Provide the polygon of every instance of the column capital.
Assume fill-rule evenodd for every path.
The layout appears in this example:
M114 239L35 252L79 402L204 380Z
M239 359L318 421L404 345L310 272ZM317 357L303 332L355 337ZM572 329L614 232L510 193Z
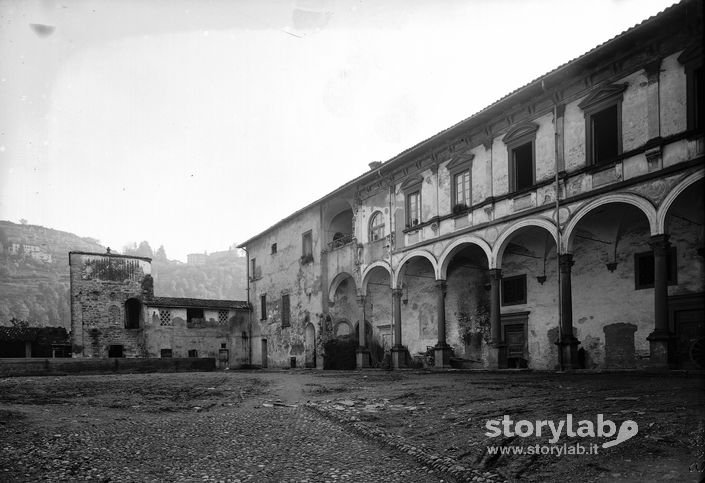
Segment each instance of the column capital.
M365 304L366 299L366 295L358 295L357 298L357 303L362 306L363 305Z
M399 288L396 288L392 289L392 296L397 298L401 299L403 294L403 289Z
M653 249L661 248L666 249L670 247L670 243L669 238L671 237L667 234L658 234L650 237L649 244Z
M502 276L502 270L499 268L491 268L493 269L489 269L489 276L491 280L500 280Z
M564 271L566 270L570 270L574 263L573 259L573 255L574 254L570 253L559 254L559 265Z
M436 282L435 284L437 289L441 290L444 296L446 295L447 289L447 281L445 280L436 280Z

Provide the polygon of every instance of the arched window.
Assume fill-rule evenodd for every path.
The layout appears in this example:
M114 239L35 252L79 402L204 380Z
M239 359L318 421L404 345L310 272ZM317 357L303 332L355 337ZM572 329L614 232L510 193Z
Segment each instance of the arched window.
M142 310L142 305L140 301L134 298L130 298L125 303L125 328L130 329L136 329L140 327L141 316Z
M382 239L384 237L385 225L383 215L381 211L376 211L372 216L370 220L369 229L369 241L372 242Z

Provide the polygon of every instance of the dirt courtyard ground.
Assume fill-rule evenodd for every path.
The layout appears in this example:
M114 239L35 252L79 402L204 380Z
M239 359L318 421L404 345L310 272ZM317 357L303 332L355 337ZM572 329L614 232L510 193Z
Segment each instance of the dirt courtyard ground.
M75 480L116 481L176 480L287 481L370 481L379 465L361 469L358 462L383 455L391 473L387 481L463 481L468 473L443 471L449 465L479 471L490 480L531 481L700 481L705 463L705 385L701 376L679 374L653 375L638 373L602 374L566 374L513 371L488 373L478 372L381 371L345 372L290 370L1 378L0 384L0 481ZM554 445L548 442L551 434L489 437L487 420L502 420L505 414L515 422L566 421L571 414L576 435L568 436L565 427ZM578 427L596 426L599 415L619 427L628 419L638 424L638 433L620 444L606 448L600 445L616 438L580 433ZM597 444L598 454L489 454L488 446L526 452L529 446L574 448L578 443L585 447ZM344 457L347 433L366 445ZM408 454L389 449L388 440L409 449ZM399 468L418 467L402 478ZM423 461L439 461L438 471ZM227 444L240 444L236 449L227 449ZM340 472L331 468L341 461ZM527 430L527 425L509 428ZM373 435L361 441L360 434Z

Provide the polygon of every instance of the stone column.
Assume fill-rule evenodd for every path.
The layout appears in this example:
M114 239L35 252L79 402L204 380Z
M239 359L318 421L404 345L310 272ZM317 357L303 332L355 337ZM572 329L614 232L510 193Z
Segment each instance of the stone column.
M670 246L668 235L662 234L652 236L650 242L654 256L654 330L647 338L650 343L650 361L653 366L667 368L669 361L669 344L671 337L668 318L668 270L667 259Z
M559 266L561 281L560 287L561 303L560 338L558 342L563 369L568 370L578 369L577 347L579 343L578 339L574 337L573 332L572 307L571 270L573 263L573 255L568 253L559 255Z
M370 350L366 347L365 328L365 306L366 298L364 295L358 297L358 304L360 307L360 321L358 325L358 335L359 345L356 352L357 369L370 368Z
M490 331L491 338L489 346L488 359L488 364L490 369L497 369L502 368L504 360L503 353L505 346L502 340L501 331L501 316L500 297L501 269L489 269L490 287Z
M401 301L403 293L402 289L392 289L393 304L394 344L392 351L392 358L393 368L397 369L406 366L406 362L405 358L406 350L401 343L402 332L401 327Z
M434 349L434 367L439 368L450 367L450 357L452 350L446 341L445 301L447 290L447 284L445 280L439 280L436 282L437 304L437 322L438 342Z

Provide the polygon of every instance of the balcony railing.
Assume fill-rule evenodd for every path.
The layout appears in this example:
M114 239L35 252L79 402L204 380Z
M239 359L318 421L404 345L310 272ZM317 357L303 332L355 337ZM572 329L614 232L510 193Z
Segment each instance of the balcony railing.
M329 250L334 250L342 247L352 243L353 239L352 234L344 234L346 235L339 236L332 241L328 245Z

